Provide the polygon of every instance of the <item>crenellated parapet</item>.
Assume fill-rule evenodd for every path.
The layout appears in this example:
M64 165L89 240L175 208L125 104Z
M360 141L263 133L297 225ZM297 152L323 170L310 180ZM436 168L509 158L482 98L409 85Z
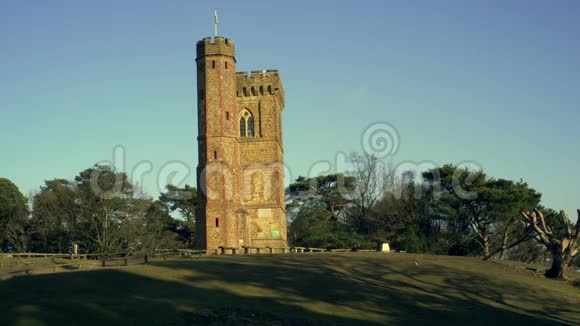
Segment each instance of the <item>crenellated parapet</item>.
M270 96L277 96L281 106L283 109L285 102L285 96L284 91L278 70L262 70L260 71L252 71L251 73L245 72L236 72L236 87L237 85L236 93L238 97Z
M196 50L198 58L208 55L224 55L228 56L235 57L235 49L234 42L230 39L218 36L213 39L211 37L207 37L197 42Z

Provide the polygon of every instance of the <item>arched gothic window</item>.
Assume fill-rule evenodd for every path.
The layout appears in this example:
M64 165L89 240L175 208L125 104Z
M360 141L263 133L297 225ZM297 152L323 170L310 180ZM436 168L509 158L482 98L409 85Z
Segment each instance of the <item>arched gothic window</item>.
M240 137L254 137L255 133L254 123L254 119L251 113L247 110L243 110L240 114Z

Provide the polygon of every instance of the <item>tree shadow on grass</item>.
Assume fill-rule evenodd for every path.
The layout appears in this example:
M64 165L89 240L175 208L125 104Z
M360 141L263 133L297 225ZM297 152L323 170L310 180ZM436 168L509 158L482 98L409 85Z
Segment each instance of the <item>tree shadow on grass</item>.
M196 271L196 275L187 278L192 283L215 280L219 280L233 286L241 284L251 284L260 288L270 289L289 299L283 300L288 304L294 304L292 297L298 297L313 304L324 302L336 309L349 309L362 314L383 315L385 322L400 324L486 324L499 322L517 324L573 324L558 315L565 312L580 313L580 307L575 307L569 302L552 297L543 297L531 289L515 284L498 284L497 280L481 275L470 274L450 268L435 266L417 273L423 278L436 277L440 282L429 282L413 276L413 271L402 272L385 265L362 259L357 263L352 263L357 258L335 256L329 259L321 258L314 261L304 260L284 259L279 257L250 257L239 260L221 259L196 263L171 262L162 266L179 269L183 268ZM542 309L527 308L527 304L515 305L504 297L505 292L531 304L542 303ZM396 278L381 276L397 274L406 274ZM345 261L351 262L351 268L343 268Z
M220 289L207 289L188 286L180 283L163 281L130 273L120 269L107 269L103 270L20 277L0 282L0 325L248 325L344 325L351 324L374 325L373 323L315 313L299 307L284 305L272 299L240 296Z
M0 283L0 325L118 325L309 325L443 324L450 325L503 323L531 325L572 323L556 317L563 309L579 309L564 301L553 301L541 311L531 311L515 306L505 298L505 293L519 293L522 298L534 299L531 290L514 285L499 288L493 285L495 281L479 275L466 275L459 271L438 266L416 271L390 267L386 264L353 256L322 256L310 258L298 258L290 256L213 257L187 261L172 261L151 264L158 272L176 273L176 281L165 281L135 274L131 270L117 269L22 277ZM443 280L435 283L430 277Z
M537 322L561 324L575 324L580 322L580 307L572 300L566 300L540 286L531 287L527 285L478 274L470 273L452 268L439 266L430 266L425 269L407 269L403 271L373 264L375 268L380 268L387 274L402 276L398 280L391 278L381 280L378 285L389 290L395 287L403 292L422 293L432 297L437 297L444 301L455 303L454 314L463 314L473 320L496 318L488 316L480 316L481 313L485 314L491 310L498 309L520 313L535 318ZM364 268L354 272L352 278L362 277L366 280L374 276L366 272ZM561 315L575 316L574 320L566 319ZM425 281L432 278L441 280L437 282Z

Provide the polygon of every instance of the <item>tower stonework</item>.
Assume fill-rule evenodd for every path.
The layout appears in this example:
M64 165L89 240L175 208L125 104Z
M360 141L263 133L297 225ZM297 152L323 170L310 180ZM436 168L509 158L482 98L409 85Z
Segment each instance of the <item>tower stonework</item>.
M211 251L220 247L232 247L239 248L243 246L270 247L287 247L282 132L282 112L285 104L284 92L278 72L274 70L267 70L247 72L236 72L235 46L232 40L219 37L205 38L197 43L198 141L198 165L197 169L198 201L196 216L196 247Z

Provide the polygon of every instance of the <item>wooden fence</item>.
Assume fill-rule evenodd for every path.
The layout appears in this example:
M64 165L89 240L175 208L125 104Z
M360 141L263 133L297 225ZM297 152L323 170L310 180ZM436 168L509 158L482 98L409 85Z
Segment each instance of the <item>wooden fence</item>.
M329 249L306 247L270 247L244 246L240 248L222 247L212 250L166 249L156 249L151 252L131 252L108 254L97 253L87 254L76 254L28 253L20 253L0 254L0 279L10 278L14 276L63 271L104 267L125 266L139 264L146 264L152 261L162 262L170 258L180 258L210 255L243 254L247 255L278 254L325 253L351 252L351 249ZM360 252L376 252L376 250L356 250Z
M149 254L144 252L133 252L129 253L101 254L60 254L38 253L20 253L0 254L0 279L5 279L13 276L48 273L60 271L68 271L82 269L88 269L101 267L124 266L146 263L150 260Z

